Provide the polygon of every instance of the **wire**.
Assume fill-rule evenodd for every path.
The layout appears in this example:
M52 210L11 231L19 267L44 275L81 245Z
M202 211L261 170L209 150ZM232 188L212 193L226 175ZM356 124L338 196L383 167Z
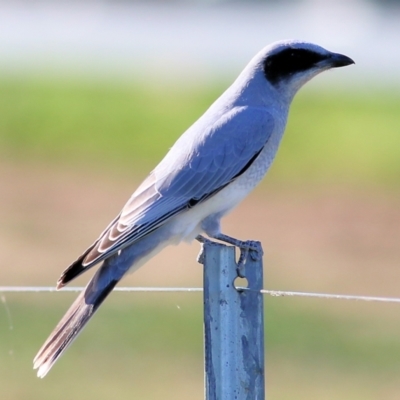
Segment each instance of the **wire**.
M85 287L65 287L58 291L55 287L47 287L13 286L0 286L0 292L18 292L22 293L25 292L78 292L82 291ZM202 292L204 288L187 288L165 287L117 287L113 289L113 291L124 292Z
M305 297L318 298L329 299L352 300L362 301L379 302L396 303L400 303L400 298L386 297L369 296L347 295L336 294L314 293L302 292L284 291L264 290L260 290L261 293L269 295L275 297L285 297L283 296L292 297Z
M273 297L303 297L329 299L349 300L375 302L396 303L400 303L400 298L388 297L367 296L349 295L336 294L316 293L289 291L279 291L262 289L259 292L265 295L269 295ZM190 288L174 287L116 287L113 291L122 292L203 292L203 288L194 287ZM21 293L36 292L55 292L58 290L54 287L26 286L0 286L0 292L6 293L7 292ZM65 287L59 292L81 292L85 287ZM244 291L255 291L251 289L243 287L237 287L237 290Z

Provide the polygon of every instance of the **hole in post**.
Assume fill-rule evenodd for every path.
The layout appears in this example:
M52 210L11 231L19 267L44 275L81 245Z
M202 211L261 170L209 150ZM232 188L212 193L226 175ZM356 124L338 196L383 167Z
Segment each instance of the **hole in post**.
M242 290L248 288L248 280L245 278L239 277L239 276L234 280L233 284L236 290L239 291L244 291Z

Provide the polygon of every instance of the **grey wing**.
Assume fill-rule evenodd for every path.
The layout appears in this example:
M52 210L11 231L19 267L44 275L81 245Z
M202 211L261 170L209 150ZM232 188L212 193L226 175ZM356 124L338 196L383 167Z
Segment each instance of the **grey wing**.
M221 116L215 123L202 130L195 125L182 135L162 161L134 193L119 215L106 229L89 249L65 271L58 284L62 286L88 268L148 234L174 216L213 195L222 189L245 171L259 154L268 140L274 128L273 118L265 109L252 107L237 107Z

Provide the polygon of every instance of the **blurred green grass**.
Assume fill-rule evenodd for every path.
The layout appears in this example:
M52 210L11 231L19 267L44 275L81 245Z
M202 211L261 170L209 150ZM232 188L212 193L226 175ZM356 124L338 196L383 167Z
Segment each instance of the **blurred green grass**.
M120 84L46 79L4 80L0 81L0 156L4 159L57 163L72 166L85 165L103 170L138 172L143 175L158 162L181 133L191 125L224 90L225 85L220 83L194 87L151 85L145 82ZM329 87L322 90L301 90L292 107L287 131L276 162L271 171L269 179L281 182L353 183L366 184L397 185L400 172L399 150L400 146L400 96L388 91L346 90Z
M27 399L104 399L111 398L182 399L203 399L202 299L200 294L114 294L44 381L37 379L31 367L32 358L65 309L73 299L74 294L60 294L55 298L54 294L7 294L5 303L10 315L11 323L4 310L0 312L1 325L0 334L0 381L3 393L8 400ZM400 320L390 322L383 315L368 319L361 315L337 314L334 318L321 303L316 307L316 301L266 298L266 312L267 385L269 395L275 399L341 398L356 399L397 398L380 396L379 394L398 381L400 345L398 338L400 331ZM370 304L353 309L369 313ZM393 392L398 395L399 387L396 383Z
M125 86L116 84L79 82L73 81L32 80L28 81L0 81L0 139L2 156L19 160L27 159L76 165L91 164L106 169L110 168L119 170L129 167L130 171L152 166L163 156L174 141L197 117L216 96L211 90L188 91L183 88L163 88L142 84L129 84Z

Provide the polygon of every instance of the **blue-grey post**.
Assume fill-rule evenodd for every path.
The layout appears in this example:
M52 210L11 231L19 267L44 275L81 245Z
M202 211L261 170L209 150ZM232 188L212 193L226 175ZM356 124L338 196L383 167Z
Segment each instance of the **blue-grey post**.
M263 296L260 292L263 286L263 268L261 255L256 261L249 254L239 273L248 280L248 290L237 290L233 284L238 275L238 268L235 258L235 248L217 243L206 242L203 249L204 277L204 318L205 340L205 382L206 400L265 400L264 330L263 307Z

